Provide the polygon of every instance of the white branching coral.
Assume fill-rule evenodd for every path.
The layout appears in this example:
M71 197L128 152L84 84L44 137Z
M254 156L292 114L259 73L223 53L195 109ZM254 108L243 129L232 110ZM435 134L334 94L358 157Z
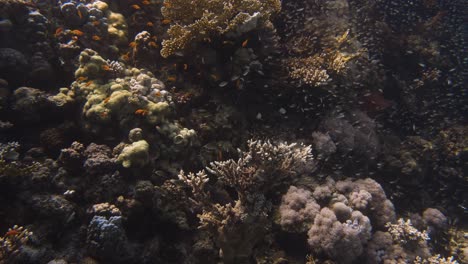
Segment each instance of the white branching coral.
M195 174L190 172L189 174L185 174L183 170L181 170L178 176L179 180L181 180L183 183L192 188L192 193L195 199L195 200L192 201L202 201L206 199L207 195L204 189L204 187L209 180L208 176L206 175L205 171L199 171L199 172Z
M290 185L290 177L304 170L312 160L311 147L300 144L274 143L269 141L249 140L247 151L239 151L239 157L237 161L231 159L226 161L212 163L206 169L217 178L217 187L223 188L227 186L234 189L238 195L230 200L223 204L213 202L206 188L208 177L204 171L186 174L182 171L179 175L179 180L186 186L190 187L192 192L191 202L195 206L195 210L199 210L200 227L209 229L216 234L215 239L222 251L224 263L245 263L250 257L252 251L258 241L263 237L268 225L267 218L272 208L272 204L267 195L280 186L284 187Z
M405 244L411 241L424 242L430 239L426 231L422 232L412 226L411 222L409 219L405 221L404 219L400 218L396 224L387 223L386 226L388 228L388 232L391 234L394 241L401 244Z
M240 158L236 161L231 159L226 161L218 162L213 162L207 169L212 173L218 176L221 182L236 189L239 195L239 199L243 200L248 195L256 192L265 193L267 189L274 186L275 182L280 183L282 180L302 171L312 159L311 146L307 146L295 143L289 144L283 142L277 143L273 143L269 141L251 140L248 143L248 151L244 152L240 151Z
M9 258L14 255L17 254L21 246L27 242L33 234L27 229L21 226L15 225L7 231L3 237L0 237L0 263L8 263Z
M420 258L422 257L417 256L415 260L414 259L414 264L457 264L459 263L455 260L454 260L453 256L447 257L449 258L444 258L437 254L438 255L430 256L432 257L425 259Z

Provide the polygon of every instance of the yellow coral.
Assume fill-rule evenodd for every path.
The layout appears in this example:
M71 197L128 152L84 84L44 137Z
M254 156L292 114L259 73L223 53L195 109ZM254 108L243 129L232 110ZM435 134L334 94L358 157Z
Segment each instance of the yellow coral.
M327 45L323 47L321 52L305 57L294 57L286 60L286 64L289 70L289 75L291 78L300 80L307 84L318 86L325 84L329 79L329 74L338 74L345 70L348 62L362 55L366 51L362 50L358 50L352 53L344 52L345 48L345 44L349 41L349 29L345 33L337 37L329 38L334 41L327 42ZM292 40L294 44L292 48L299 44L303 44L312 40L305 38L297 38ZM297 49L299 54L306 52L298 48Z
M165 58L177 52L186 49L190 43L195 42L214 35L221 35L233 31L243 24L253 20L260 26L268 24L272 14L278 13L281 9L281 2L278 0L230 0L226 1L216 0L200 0L196 1L178 0L165 0L161 11L166 20L173 22L168 31L169 39L163 40L161 54Z

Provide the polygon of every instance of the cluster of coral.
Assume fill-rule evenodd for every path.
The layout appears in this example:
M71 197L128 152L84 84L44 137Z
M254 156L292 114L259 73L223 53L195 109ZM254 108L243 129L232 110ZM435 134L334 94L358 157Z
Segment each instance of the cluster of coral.
M0 263L46 263L50 264L85 263L283 263L418 263L468 263L467 171L468 149L467 107L466 4L463 0L442 1L420 0L304 0L196 0L4 0L0 2Z

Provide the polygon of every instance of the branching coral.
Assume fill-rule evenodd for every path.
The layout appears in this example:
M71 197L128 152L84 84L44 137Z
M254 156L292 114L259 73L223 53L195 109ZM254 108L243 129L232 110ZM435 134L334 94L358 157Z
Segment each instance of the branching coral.
M421 232L412 226L410 219L405 221L401 217L396 224L387 223L386 226L393 239L394 240L401 244L405 244L411 241L424 242L430 239L426 231Z
M251 140L248 142L249 152L241 152L241 156L237 161L233 160L218 162L214 162L207 169L219 177L222 182L228 186L232 186L238 191L239 199L243 202L247 199L246 195L253 194L257 191L264 193L275 184L275 182L279 183L291 176L301 171L312 158L311 151L311 147L300 144L288 144L283 142L276 144L269 142Z
M220 162L213 162L207 169L217 177L220 187L233 187L237 194L237 199L231 198L226 204L213 203L209 194L206 189L208 178L204 171L194 174L180 173L179 178L184 184L191 187L193 194L193 204L203 212L198 215L202 227L207 228L216 234L215 239L223 254L224 263L234 263L245 262L251 255L254 247L265 232L268 224L267 218L271 208L271 202L267 196L275 189L288 183L291 176L303 171L312 159L310 146L299 144L273 143L268 141L250 140L248 144L248 150L244 152L240 151L240 157L237 161L231 160Z
M161 11L166 20L173 23L168 31L169 39L163 40L161 54L163 57L167 57L177 52L180 52L189 47L191 43L215 36L237 31L241 33L249 31L249 29L260 27L270 22L269 20L272 15L279 12L281 8L281 2L277 0L249 0L245 1L235 0L224 1L214 0L200 0L196 1L178 0L165 0Z
M336 38L335 43L334 43L327 47L323 47L321 52L305 57L292 57L287 59L286 63L289 69L289 76L294 79L300 80L307 84L315 86L320 86L326 84L330 79L330 75L334 74L335 75L344 74L347 66L348 62L363 55L364 50L359 50L349 54L343 47L348 40L349 31L347 31L340 37Z
M17 254L23 244L24 245L29 240L33 233L24 227L15 225L7 231L5 235L0 238L0 264L9 263L10 258L14 255Z
M286 59L285 63L289 71L289 75L291 78L313 86L321 86L327 84L334 76L344 76L348 71L350 61L359 57L365 57L365 50L361 48L355 37L355 30L352 20L349 4L347 0L334 0L332 1L310 1L305 3L306 7L300 8L294 3L289 3L289 12L293 13L286 18L292 17L291 21L285 21L287 30L296 33L294 34L287 33L291 36L287 41L286 47L292 56ZM295 24L300 21L300 26Z

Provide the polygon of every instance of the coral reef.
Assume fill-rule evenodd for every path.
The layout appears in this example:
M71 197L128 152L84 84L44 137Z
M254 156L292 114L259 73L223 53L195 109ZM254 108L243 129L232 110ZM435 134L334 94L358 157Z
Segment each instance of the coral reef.
M182 52L195 42L230 33L239 35L264 25L270 23L270 17L281 10L281 2L276 0L260 1L256 0L242 1L230 1L226 2L214 0L200 1L191 9L184 9L184 1L178 0L165 0L161 12L165 19L163 22L171 23L170 27L167 32L170 38L163 40L162 44L161 55L167 57L177 52Z
M17 255L23 244L27 243L31 236L32 236L32 232L28 231L25 227L15 225L6 232L4 236L0 237L0 263L5 263L12 260L16 253Z
M466 1L360 0L295 1L263 0L130 0L0 0L0 233L0 263L277 263L468 263L467 215L467 116Z

